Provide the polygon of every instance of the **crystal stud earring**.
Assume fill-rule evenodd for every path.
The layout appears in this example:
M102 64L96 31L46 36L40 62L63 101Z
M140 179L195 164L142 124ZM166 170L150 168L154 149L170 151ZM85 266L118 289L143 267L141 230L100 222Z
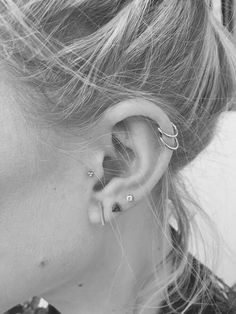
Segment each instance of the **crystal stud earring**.
M87 172L88 176L90 177L94 176L94 172L91 170Z
M128 195L127 195L126 199L129 203L130 202L134 201L134 196L130 194Z

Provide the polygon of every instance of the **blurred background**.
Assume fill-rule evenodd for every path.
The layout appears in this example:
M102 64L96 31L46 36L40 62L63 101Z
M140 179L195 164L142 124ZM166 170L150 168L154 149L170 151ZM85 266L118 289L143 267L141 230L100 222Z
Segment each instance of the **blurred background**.
M219 236L217 239L219 245L218 260L218 264L214 265L215 271L227 284L231 285L236 282L236 110L236 103L231 111L223 114L219 123L217 132L213 141L205 151L190 165L183 171L183 173L190 190L194 196L216 225ZM228 28L230 32L234 33L236 40L236 0L212 0L213 11L218 20ZM212 258L217 258L217 256L213 256L212 238L216 236L212 231L207 228L199 215L198 219L202 234L208 249L208 253L212 251ZM192 250L199 253L202 260L211 267L213 261L204 259L204 254L203 249L194 246ZM201 242L199 238L199 246L201 246Z
M212 269L212 263L218 260L217 264L213 265L214 271L229 285L233 285L236 281L236 112L228 112L223 114L219 123L217 132L213 141L192 164L187 167L183 172L187 185L194 197L210 217L210 218L216 225L218 236L212 231L198 213L196 216L207 251L208 259L205 260L204 252L200 236L198 246L194 245L192 251L206 264ZM214 239L218 247L218 253L214 246Z

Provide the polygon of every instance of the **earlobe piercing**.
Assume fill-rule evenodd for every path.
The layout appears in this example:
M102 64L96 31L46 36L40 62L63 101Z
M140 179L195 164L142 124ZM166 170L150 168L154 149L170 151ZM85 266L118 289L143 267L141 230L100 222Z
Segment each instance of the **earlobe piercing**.
M99 202L100 208L100 215L101 223L104 227L105 224L105 220L104 209L102 202ZM87 174L89 177L93 177L95 173L93 172L95 171L89 170L87 173Z
M178 130L175 124L171 122L174 132L174 134L169 134L165 132L159 127L158 128L160 135L159 137L161 141L165 146L171 150L177 150L179 146L179 143L177 138L178 134ZM175 141L175 146L171 146L166 143L163 138L163 134L164 135L169 138L173 138ZM105 223L105 218L103 205L100 201L100 203L101 213L100 211L101 222L104 227ZM114 203L112 207L112 212L121 212L122 210L122 209L119 203ZM131 194L130 194L126 196L126 198L127 202L131 202L134 201L134 196ZM95 175L94 171L90 170L86 173L89 177L93 177Z
M126 199L128 202L132 202L134 200L134 196L130 194L131 195L127 195Z
M104 226L106 222L105 220L104 209L102 202L99 202L100 208L100 214L101 224ZM112 211L113 213L122 212L122 210L121 205L117 202L115 202L112 206ZM126 200L129 202L130 202L134 201L134 196L131 194L130 194L126 196ZM93 177L95 173L91 170L90 169L87 173L87 174L89 177Z
M105 223L104 208L102 203L100 202L99 201L101 209L100 213L101 219L101 223L104 227Z

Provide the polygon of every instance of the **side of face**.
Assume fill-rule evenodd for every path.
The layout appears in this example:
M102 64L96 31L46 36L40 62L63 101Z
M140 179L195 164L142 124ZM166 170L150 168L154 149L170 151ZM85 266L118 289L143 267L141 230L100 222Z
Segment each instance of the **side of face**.
M101 240L90 226L87 216L88 189L84 183L86 179L86 168L83 164L58 150L56 137L48 130L37 130L30 127L22 114L16 95L17 83L9 79L6 73L1 72L0 83L0 180L1 197L0 202L0 296L0 308L2 312L33 295L44 294L45 288L50 290L73 278L75 273L84 272L88 269L93 260Z

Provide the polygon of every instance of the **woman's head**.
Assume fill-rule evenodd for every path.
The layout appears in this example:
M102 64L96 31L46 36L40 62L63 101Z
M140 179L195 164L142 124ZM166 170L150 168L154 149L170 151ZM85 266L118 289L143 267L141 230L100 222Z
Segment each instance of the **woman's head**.
M113 274L118 265L112 265L107 270L112 254L116 257L123 256L118 244L116 224L125 236L121 242L133 262L132 268L139 272L151 259L151 234L147 226L152 225L156 235L154 264L158 264L171 248L168 236L168 220L170 213L165 205L168 198L173 202L173 214L177 220L179 231L179 240L176 249L179 260L174 266L179 269L187 248L187 238L189 226L188 215L176 185L180 170L196 157L210 141L219 115L230 107L235 87L235 54L231 54L234 48L229 37L214 20L207 2L203 0L161 1L140 0L126 1L90 1L86 0L68 1L16 1L6 0L0 2L1 107L2 113L1 173L0 177L2 189L1 214L1 275L3 288L10 289L3 295L6 306L32 294L49 294L72 282L75 286L80 279L90 282L95 275L102 281L106 275ZM158 124L167 132L172 133L171 122L178 126L180 147L174 153L163 147L157 135ZM99 208L98 201L102 201L110 226L103 229L97 226ZM144 248L146 255L136 265L134 259L139 252L129 253L136 238L136 249ZM112 217L111 210L113 202L120 202L124 210L124 215ZM131 206L123 201L127 193L134 194L136 203ZM92 168L97 178L89 179L86 172ZM15 284L22 277L24 283L21 292ZM145 243L150 243L150 247L145 247ZM131 275L127 276L127 286Z

